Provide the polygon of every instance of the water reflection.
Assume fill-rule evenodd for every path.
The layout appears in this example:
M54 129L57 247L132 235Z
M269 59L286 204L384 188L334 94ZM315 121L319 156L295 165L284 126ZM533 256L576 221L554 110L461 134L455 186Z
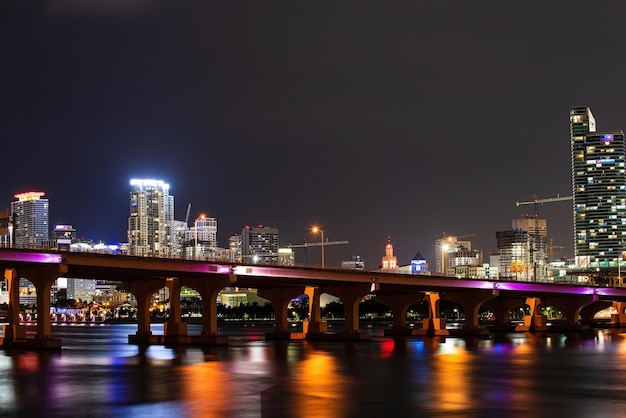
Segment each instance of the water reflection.
M127 344L127 336L135 331L131 326L108 326L95 328L64 327L55 331L55 337L62 338L65 348L60 352L34 352L5 349L0 356L0 416L98 416L255 417L442 416L482 417L487 416L620 416L626 407L622 389L626 383L626 339L621 331L603 330L586 333L498 334L485 338L460 338L452 337L386 338L380 334L368 342L296 341L266 341L263 337L265 330L228 330L234 336L228 347L192 347L136 346Z

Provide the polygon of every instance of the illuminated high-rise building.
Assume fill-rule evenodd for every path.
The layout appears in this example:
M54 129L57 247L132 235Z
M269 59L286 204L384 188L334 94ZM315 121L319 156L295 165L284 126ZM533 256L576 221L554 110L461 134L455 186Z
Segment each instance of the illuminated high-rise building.
M623 253L626 235L626 201L625 148L624 135L621 130L607 131L596 131L596 122L589 107L571 107L570 112L570 129L575 247L576 264L581 267L602 268L616 268L618 259Z
M48 245L49 237L49 200L42 197L45 193L44 192L29 192L19 193L14 196L17 200L11 202L11 220L15 215L15 224L9 226L13 229L14 245L18 247L41 247L44 243Z
M130 196L130 214L128 224L128 232L129 254L139 256L172 257L177 251L173 248L172 229L174 218L174 197L169 194L169 184L159 180L149 179L133 179L129 182L131 187Z

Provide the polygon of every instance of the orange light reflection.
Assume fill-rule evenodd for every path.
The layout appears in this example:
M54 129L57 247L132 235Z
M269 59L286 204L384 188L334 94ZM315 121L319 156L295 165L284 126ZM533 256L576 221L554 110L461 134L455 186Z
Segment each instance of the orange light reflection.
M301 372L294 376L294 390L297 394L296 409L302 418L314 416L322 411L325 417L329 418L346 416L348 404L347 393L350 386L349 380L342 375L335 358L323 353L314 353L301 363L302 367Z

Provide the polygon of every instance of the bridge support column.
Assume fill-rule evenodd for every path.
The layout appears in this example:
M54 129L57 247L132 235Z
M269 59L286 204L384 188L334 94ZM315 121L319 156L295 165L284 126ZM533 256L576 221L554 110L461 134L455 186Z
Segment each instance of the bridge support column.
M20 325L19 320L19 311L20 307L19 300L19 279L18 271L14 268L5 269L4 277L7 281L8 289L8 325L3 325L3 345L6 343L16 342L18 340L25 340L26 336L26 331L24 326Z
M17 316L16 326L10 326L9 334L13 334L9 338L5 337L3 344L4 347L18 346L22 347L50 349L61 349L61 340L52 338L50 312L50 290L55 280L67 272L67 266L63 265L48 265L20 269L19 274L9 273L10 278L9 282L10 302L12 306L10 314L10 321L14 321L16 313L14 310L19 311L19 278L24 277L31 281L36 288L37 310L37 329L35 338L31 339L21 335L23 331L19 326L19 312Z
M307 286L305 289L305 293L308 297L309 301L309 319L303 323L303 332L306 334L310 333L313 334L327 333L327 322L321 320L321 315L320 298L323 291L318 287Z
M198 344L217 345L224 345L228 344L228 337L218 335L217 318L217 297L222 289L235 283L237 277L233 274L226 276L215 276L207 278L184 278L182 284L192 288L198 291L202 299L202 330L199 337L193 336L190 337L191 341Z
M151 296L165 285L163 279L142 279L144 280L130 281L123 282L124 289L129 291L136 297L138 310L137 314L138 328L135 335L129 335L129 343L142 344L149 344L153 342L161 342L159 341L154 341L152 337L152 333L150 329L150 302Z
M621 328L626 326L626 302L613 302L612 306L617 312L611 315L611 326Z
M361 333L359 327L359 304L364 297L376 290L378 285L362 284L347 284L340 286L328 286L323 288L325 292L336 296L342 301L344 308L344 317L345 317L343 333L337 336L338 338L355 339L369 339L370 333Z
M407 323L406 316L408 308L412 305L423 300L424 296L423 293L409 294L392 294L376 295L376 301L387 306L391 309L393 317L393 324L391 329L384 329L384 336L391 336L412 335L416 334L418 330L407 328L406 323Z
M446 324L446 319L439 316L439 307L440 297L439 293L426 293L424 299L429 303L429 318L423 320L423 324L422 329L418 331L420 335L439 336L445 336L449 335L449 331L445 328Z
M272 339L290 339L295 338L300 339L304 339L304 333L290 333L288 326L288 305L293 299L305 293L305 287L290 287L287 288L259 289L257 293L260 297L270 300L274 308L275 322L275 331L272 333L267 333L265 338Z
M455 293L446 292L445 299L459 304L463 310L465 317L463 329L460 333L467 334L488 334L489 330L485 328L480 329L478 321L478 315L480 307L486 302L499 296L499 290L478 290Z
M524 324L515 326L515 331L525 331L529 332L540 331L547 331L546 321L546 317L539 313L539 306L541 306L541 298L528 297L526 299L526 303L530 308L530 315L524 315Z
M170 277L165 280L169 291L169 320L165 325L165 344L172 344L189 343L187 324L181 321L181 303L180 294L182 286L179 278Z

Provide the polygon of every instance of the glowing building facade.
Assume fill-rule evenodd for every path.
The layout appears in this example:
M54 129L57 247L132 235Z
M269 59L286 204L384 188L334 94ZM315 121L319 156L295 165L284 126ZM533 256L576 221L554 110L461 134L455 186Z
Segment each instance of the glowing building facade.
M45 192L32 192L19 193L14 196L17 200L11 202L11 220L15 215L15 224L10 226L15 240L14 245L18 247L40 247L49 242L49 201L43 197Z
M174 198L169 193L169 184L159 180L147 179L131 179L130 184L130 214L128 224L129 255L160 257L175 257L176 250L173 245L172 232L174 217Z
M600 268L615 268L623 252L626 235L626 199L625 150L624 135L622 131L597 131L595 119L589 107L571 107L570 112L570 129L575 247L576 264L581 267Z
M397 258L394 254L393 246L390 240L389 236L385 248L385 255L382 259L381 265L381 269L394 269L398 267Z

